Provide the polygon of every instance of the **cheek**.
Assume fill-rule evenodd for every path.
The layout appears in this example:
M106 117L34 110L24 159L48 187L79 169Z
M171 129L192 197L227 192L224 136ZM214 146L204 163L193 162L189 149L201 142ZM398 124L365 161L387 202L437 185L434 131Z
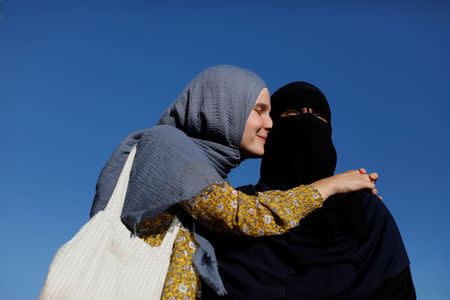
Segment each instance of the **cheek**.
M248 134L257 130L260 125L263 121L260 115L254 111L252 111L249 116L249 117L246 122L245 130L244 132Z
M252 128L256 131L264 127L265 123L265 122L264 118L260 115L258 114L252 121Z
M245 146L251 142L255 136L256 132L263 126L264 122L263 118L257 113L253 111L252 111L247 120L243 135L241 142L241 146Z

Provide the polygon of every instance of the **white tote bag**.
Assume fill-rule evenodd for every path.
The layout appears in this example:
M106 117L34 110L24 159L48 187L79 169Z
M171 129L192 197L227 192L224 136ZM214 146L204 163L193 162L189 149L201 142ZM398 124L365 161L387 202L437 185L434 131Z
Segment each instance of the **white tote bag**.
M99 212L68 242L58 250L49 269L47 277L39 298L40 300L59 299L78 299L82 300L93 299L160 299L170 260L173 244L180 227L180 221L175 217L161 245L157 247L152 247L139 238L131 236L130 232L121 221L120 217L126 193L131 168L136 150L135 146L128 157L110 200L105 210Z

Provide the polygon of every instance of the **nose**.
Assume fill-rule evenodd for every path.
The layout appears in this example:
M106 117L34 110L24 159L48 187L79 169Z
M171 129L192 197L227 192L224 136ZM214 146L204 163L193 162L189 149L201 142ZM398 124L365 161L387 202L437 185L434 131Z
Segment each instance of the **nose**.
M273 123L273 122L270 116L271 115L268 115L265 120L265 125L264 127L265 129L270 131L271 127L272 129Z

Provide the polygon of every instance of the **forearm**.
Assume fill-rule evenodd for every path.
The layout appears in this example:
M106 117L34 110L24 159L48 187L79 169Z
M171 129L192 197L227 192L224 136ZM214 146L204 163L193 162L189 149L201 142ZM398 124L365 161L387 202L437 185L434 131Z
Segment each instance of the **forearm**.
M313 210L322 206L323 201L319 192L311 186L303 185L287 191L270 191L252 196L247 195L236 190L226 183L219 185L212 185L191 200L181 203L185 210L189 212L194 219L213 230L243 235L255 236L280 234L293 227L297 226L300 220Z

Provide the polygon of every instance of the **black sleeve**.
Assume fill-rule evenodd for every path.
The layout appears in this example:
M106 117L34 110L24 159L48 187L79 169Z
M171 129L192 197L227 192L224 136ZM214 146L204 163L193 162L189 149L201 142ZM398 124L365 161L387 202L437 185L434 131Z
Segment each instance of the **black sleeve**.
M374 296L373 300L388 300L392 299L401 300L416 300L416 295L415 290L409 266L397 275L385 281L375 297Z

